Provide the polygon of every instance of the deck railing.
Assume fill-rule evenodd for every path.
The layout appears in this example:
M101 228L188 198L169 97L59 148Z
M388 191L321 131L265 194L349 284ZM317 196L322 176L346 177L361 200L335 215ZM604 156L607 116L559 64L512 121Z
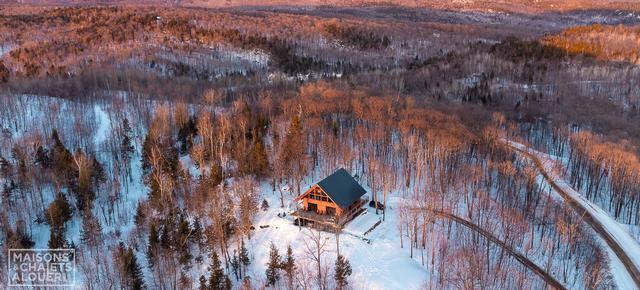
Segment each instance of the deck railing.
M355 206L353 206L348 210L342 212L340 216L337 217L332 215L320 214L314 211L307 211L300 207L295 211L291 215L297 218L301 218L307 220L332 226L342 226L353 219L362 209L363 206L367 203L368 199L366 197L358 200Z

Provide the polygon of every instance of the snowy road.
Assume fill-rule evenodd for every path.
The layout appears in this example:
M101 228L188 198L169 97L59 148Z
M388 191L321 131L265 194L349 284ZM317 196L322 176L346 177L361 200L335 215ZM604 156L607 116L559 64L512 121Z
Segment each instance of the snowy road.
M453 214L435 210L427 209L434 213L436 216L450 220L451 220L481 235L494 244L505 250L508 254L542 279L550 286L555 289L567 289L563 284L558 281L546 271L542 268L512 247L488 231L466 219L460 217ZM426 210L423 208L419 208L419 210Z
M640 289L640 244L616 221L605 211L598 206L592 203L581 194L572 188L557 172L553 170L556 164L556 160L544 153L533 150L521 144L509 141L509 145L520 153L525 157L533 161L545 180L566 202L572 206L576 211L600 236L605 242L611 252L615 253L617 260L613 259L610 264L612 265L612 271L618 287L622 289ZM626 270L627 273L615 273L621 270ZM618 267L621 262L624 268ZM630 281L624 278L630 278Z

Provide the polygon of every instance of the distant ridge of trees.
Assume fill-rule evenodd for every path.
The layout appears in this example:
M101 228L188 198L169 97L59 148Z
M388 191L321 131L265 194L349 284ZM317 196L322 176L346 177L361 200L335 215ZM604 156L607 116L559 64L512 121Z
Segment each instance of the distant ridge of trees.
M377 49L384 49L390 45L390 39L385 35L381 36L371 31L367 31L357 27L341 25L334 23L328 23L323 25L323 29L329 36L338 40L342 43L349 46L353 46L361 50Z
M557 34L547 36L543 39L544 43L557 47L572 54L593 56L600 59L607 60L631 62L636 64L640 63L640 26L616 25L615 26L609 25L594 24L592 25L572 27L564 30Z

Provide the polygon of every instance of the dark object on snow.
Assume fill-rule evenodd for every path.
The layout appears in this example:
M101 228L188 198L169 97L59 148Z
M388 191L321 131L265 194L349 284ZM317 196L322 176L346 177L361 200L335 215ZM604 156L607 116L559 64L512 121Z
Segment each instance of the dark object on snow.
M383 204L379 202L377 202L377 207L378 209L382 210L386 209L385 208L384 204ZM369 206L373 208L375 208L376 206L376 202L372 200L369 202Z
M255 227L254 226L250 226L250 230L255 230Z
M268 225L261 225L260 228L262 229L267 228L270 226Z
M340 168L335 172L318 183L318 184L322 189L336 204L342 208L347 208L367 192L360 185L344 168Z
M308 221L303 219L297 218L295 218L294 221L294 225L299 226L305 226L310 222Z
M375 229L378 225L380 225L382 221L378 220L380 221L377 222L363 234L365 236Z

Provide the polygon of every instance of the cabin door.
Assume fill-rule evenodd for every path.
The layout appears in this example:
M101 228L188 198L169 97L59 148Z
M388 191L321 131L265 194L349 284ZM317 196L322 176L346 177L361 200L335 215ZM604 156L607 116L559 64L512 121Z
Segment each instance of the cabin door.
M310 211L318 213L317 212L317 204L309 202L307 207L307 211Z

